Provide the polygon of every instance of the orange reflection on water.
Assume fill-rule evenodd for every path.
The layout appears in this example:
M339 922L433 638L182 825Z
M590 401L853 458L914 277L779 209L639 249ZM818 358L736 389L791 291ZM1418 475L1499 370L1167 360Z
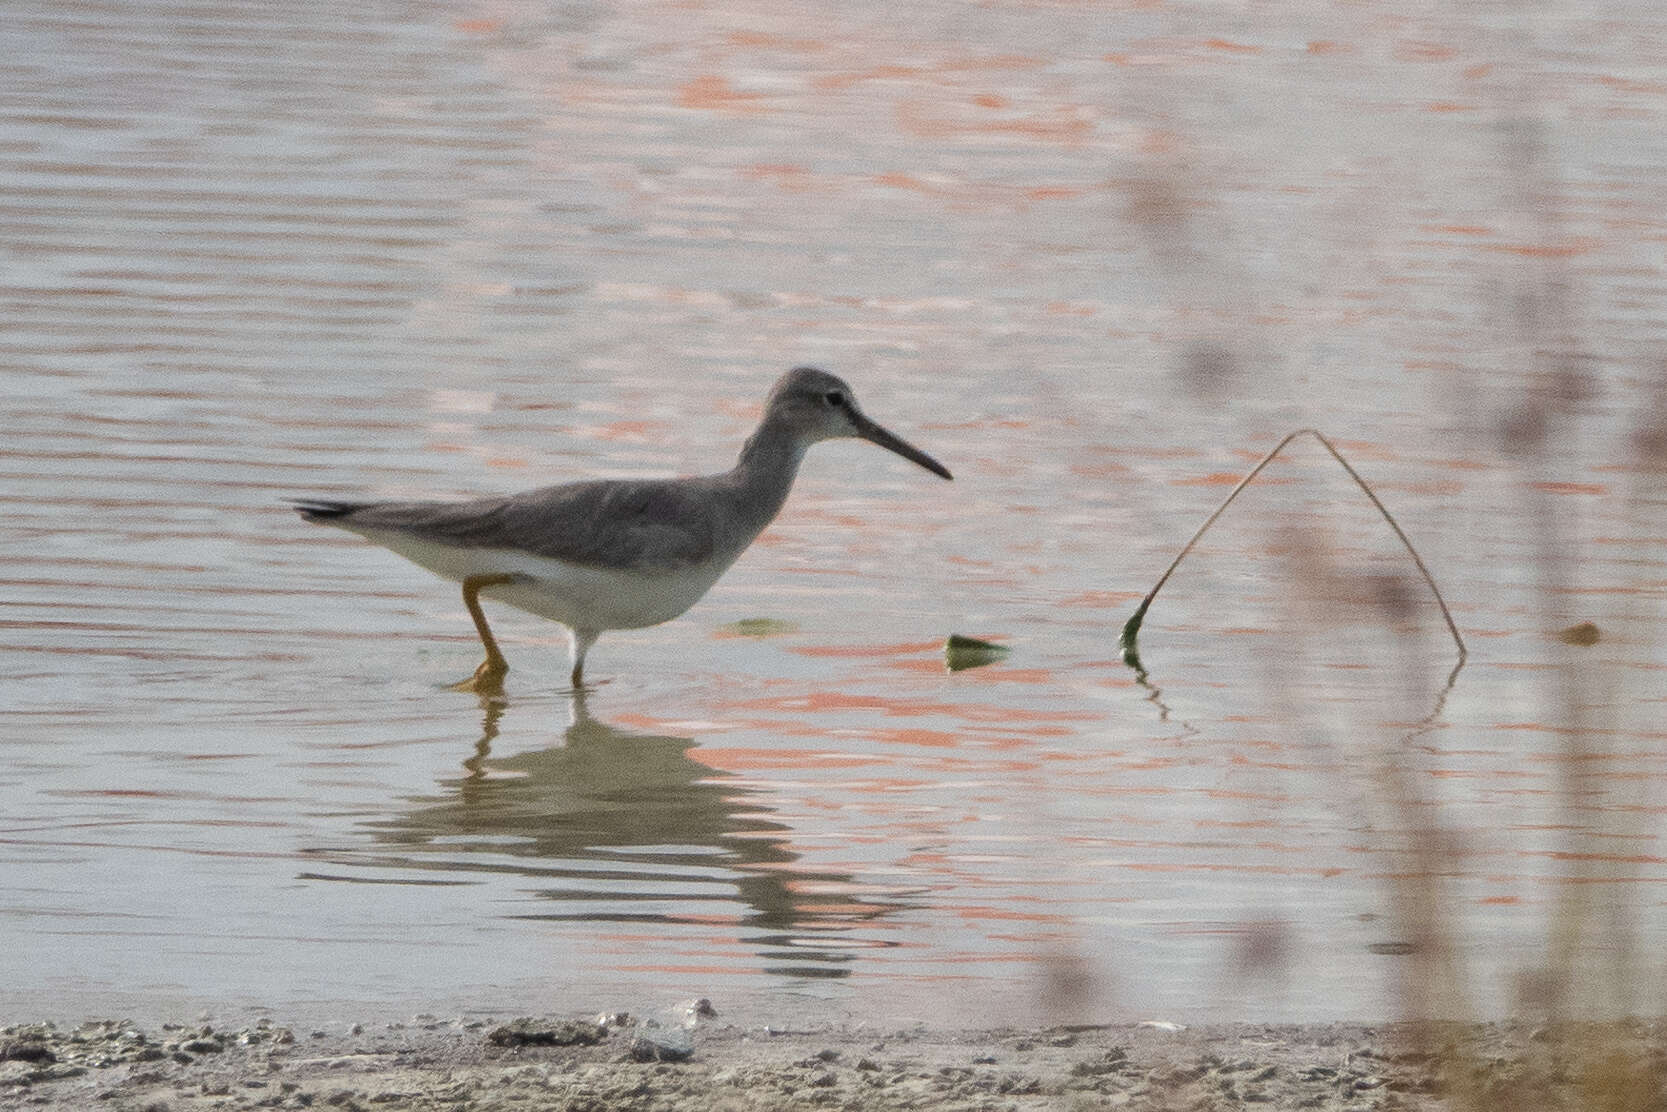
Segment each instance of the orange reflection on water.
M798 655L810 657L850 658L859 659L873 657L893 657L939 651L941 643L936 641L869 645L820 645L792 646L788 650Z
M1573 237L1566 242L1558 244L1484 244L1486 250L1520 256L1547 259L1575 258L1596 251L1604 246L1604 241L1594 237Z
M1213 472L1208 474L1173 478L1168 481L1170 485L1182 487L1202 487L1206 486L1229 487L1237 485L1243 478L1243 474L1236 472ZM1258 478L1258 483L1289 483L1295 481L1289 478L1270 477L1265 475Z
M1203 45L1211 50L1237 54L1259 54L1263 52L1263 48L1253 44L1241 43L1219 38L1211 38L1204 41Z
M709 74L697 77L684 84L679 91L678 102L681 107L745 113L756 113L769 110L761 103L765 97L759 93L738 91L722 76Z
M920 717L939 716L954 720L995 723L1042 723L1098 721L1101 716L1091 711L1075 710L1045 710L1022 707L969 703L944 703L871 694L851 694L835 691L819 691L719 703L720 709L727 711L771 710L800 715L811 712L874 711L886 717Z
M716 770L729 772L773 771L813 768L855 768L889 764L885 757L820 751L790 750L702 746L689 752L689 758Z
M1328 866L1312 866L1304 867L1268 864L1211 862L1141 862L1119 861L1114 863L1118 868L1145 873L1189 873L1193 872L1216 873L1228 872L1279 876L1333 878L1349 874L1353 870Z
M1552 494L1574 494L1605 495L1609 493L1609 487L1603 484L1560 481L1537 481L1529 484L1530 488Z
M1457 51L1453 48L1440 43L1406 40L1395 43L1394 56L1398 61L1429 62L1448 60L1456 56Z
M1070 145L1080 144L1092 135L1095 125L1087 106L1059 105L1044 113L1033 113L1022 116L992 119L962 111L955 113L953 104L938 100L932 102L936 108L926 108L926 101L906 100L897 106L896 119L901 130L920 138L946 138L970 135L1006 134Z
M1022 55L994 55L981 57L964 57L951 59L932 65L884 63L856 71L823 74L814 80L815 88L827 90L837 90L872 81L893 81L916 77L987 71L1026 70L1042 65L1043 59Z
M1071 916L1052 913L1014 910L987 905L961 905L954 908L954 913L963 920L998 921L1014 921L1060 925L1068 925L1074 921Z
M1060 606L1079 606L1095 608L1120 608L1143 598L1143 593L1133 591L1101 590L1092 590L1079 593L1061 600Z
M792 193L800 193L808 191L812 186L812 172L804 166L789 164L757 164L747 168L744 172L749 178L771 182L784 191Z

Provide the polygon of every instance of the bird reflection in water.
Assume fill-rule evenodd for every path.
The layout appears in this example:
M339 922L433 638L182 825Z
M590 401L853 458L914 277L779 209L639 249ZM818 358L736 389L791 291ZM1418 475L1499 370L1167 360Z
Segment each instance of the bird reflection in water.
M548 910L525 910L514 918L583 923L693 924L734 923L743 941L764 959L766 972L801 977L841 977L859 951L893 944L858 932L862 925L909 906L891 893L875 894L848 874L794 867L800 856L787 847L792 829L773 818L762 790L731 781L731 774L690 758L692 738L626 732L589 716L583 691L571 695L571 721L559 745L503 757L490 754L506 704L501 699L483 700L485 716L476 754L464 762L468 775L441 783L444 794L392 819L366 824L383 849L371 861L354 856L354 864L455 872L514 873L538 883L528 894L551 904Z

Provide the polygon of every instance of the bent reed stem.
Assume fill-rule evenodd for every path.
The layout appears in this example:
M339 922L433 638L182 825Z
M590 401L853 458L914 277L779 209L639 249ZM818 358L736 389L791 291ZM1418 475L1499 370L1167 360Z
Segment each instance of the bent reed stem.
M1367 483L1325 435L1312 428L1302 428L1289 433L1242 478L1217 509L1207 518L1166 569L1124 626L1120 638L1121 655L1125 663L1142 673L1136 642L1146 613L1159 592L1183 560L1250 482L1262 471L1294 440L1305 435L1313 437L1323 446L1360 488L1400 540L1432 593L1458 650L1458 664L1461 668L1467 657L1467 648L1437 584L1407 535Z

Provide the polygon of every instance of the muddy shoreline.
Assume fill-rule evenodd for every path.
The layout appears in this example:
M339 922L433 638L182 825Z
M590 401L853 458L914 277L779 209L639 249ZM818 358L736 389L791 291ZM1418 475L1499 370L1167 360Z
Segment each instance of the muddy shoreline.
M695 1110L699 1112L784 1108L1005 1110L1176 1109L1432 1109L1440 1107L1550 1108L1667 1106L1667 1023L1645 1022L1553 1027L1520 1023L1414 1027L1406 1025L1088 1025L971 1031L849 1026L774 1028L703 1020L679 1049L680 1032L643 1031L629 1016L522 1018L511 1022L432 1019L314 1031L266 1021L234 1030L199 1024L140 1025L125 1020L96 1020L78 1026L14 1023L0 1032L0 1109L107 1109L138 1112L268 1108L407 1109Z

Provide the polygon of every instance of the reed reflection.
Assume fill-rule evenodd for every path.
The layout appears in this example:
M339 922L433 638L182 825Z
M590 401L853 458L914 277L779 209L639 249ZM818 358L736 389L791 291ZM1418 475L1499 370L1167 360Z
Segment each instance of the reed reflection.
M525 891L548 907L525 908L512 917L551 922L661 924L697 928L719 942L737 937L764 958L766 972L793 976L844 977L856 952L893 944L859 930L865 924L907 906L865 887L849 874L805 868L789 845L792 830L774 817L765 793L690 757L692 738L628 732L590 716L583 693L571 696L570 722L557 745L498 758L490 753L506 704L486 700L481 737L464 776L441 783L442 793L389 820L367 825L384 850L373 863L381 867L518 874L538 884Z

